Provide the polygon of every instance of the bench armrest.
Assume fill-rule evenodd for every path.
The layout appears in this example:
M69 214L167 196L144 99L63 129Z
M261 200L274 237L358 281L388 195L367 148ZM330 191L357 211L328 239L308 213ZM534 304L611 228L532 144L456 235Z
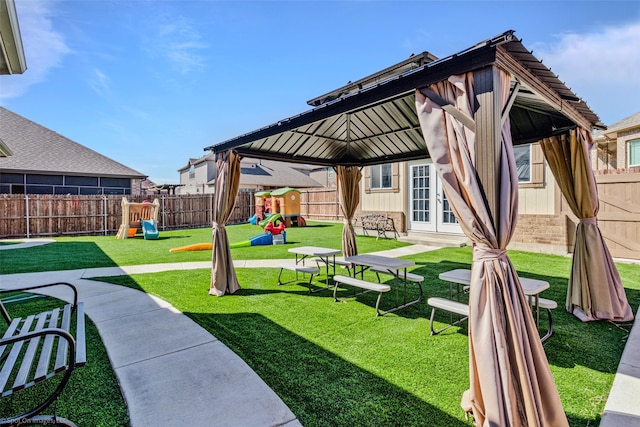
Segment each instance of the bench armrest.
M73 305L74 311L78 304L78 293L77 288L73 285L69 283L65 282L57 282L48 284L31 286L9 289L0 289L0 295L6 293L16 292L39 289L51 287L56 286L68 286L73 292ZM0 311L4 319L7 323L9 325L12 319L6 310L3 303L0 300Z

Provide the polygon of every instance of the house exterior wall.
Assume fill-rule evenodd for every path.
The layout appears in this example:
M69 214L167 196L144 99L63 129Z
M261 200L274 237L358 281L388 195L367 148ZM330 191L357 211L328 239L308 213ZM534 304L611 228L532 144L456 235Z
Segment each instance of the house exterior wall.
M545 161L544 166L544 173L543 180L541 185L529 184L520 184L518 191L518 215L553 215L557 213L556 198L556 182L549 167Z
M619 134L617 142L618 148L617 159L619 168L623 168L627 172L633 173L636 172L640 172L640 167L636 167L630 168L628 163L629 149L629 143L631 140L640 139L640 128L636 128Z
M568 231L570 227L566 214L561 213L561 194L551 171L544 159L539 146L534 145L532 152L532 179L530 183L521 183L518 190L519 203L518 208L518 222L511 241L509 248L538 252L565 254L569 244ZM402 233L408 233L408 216L410 212L410 194L409 171L411 165L424 163L430 160L424 160L401 163L398 168L398 190L369 190L367 185L370 175L365 167L361 184L361 203L358 211L365 212L385 212L394 218L398 229Z
M179 194L203 194L214 193L214 187L207 184L213 177L215 163L206 161L194 165L194 171L192 175L189 168L180 171L180 183L184 187L180 187Z

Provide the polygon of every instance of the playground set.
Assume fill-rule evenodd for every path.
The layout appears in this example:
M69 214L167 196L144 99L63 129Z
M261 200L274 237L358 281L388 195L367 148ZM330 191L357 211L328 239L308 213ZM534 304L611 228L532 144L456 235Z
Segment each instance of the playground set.
M286 187L286 188L277 189L270 192L266 191L255 193L255 215L249 218L249 223L256 224L263 226L278 214L277 218L282 220L286 227L297 226L299 227L307 225L304 219L300 214L300 191L293 188Z
M293 226L305 226L306 222L300 214L300 191L292 188L283 188L269 192L260 192L255 194L256 213L247 220L251 225L259 225L265 232L244 241L230 244L230 249L243 247L278 244L286 244L286 235L285 228ZM170 252L175 252L212 249L212 243L202 243L170 249Z
M122 221L116 236L117 239L124 239L137 236L138 230L142 231L145 240L157 240L159 235L157 228L159 208L159 202L156 198L152 203L146 200L141 203L137 203L129 202L124 195L121 203L122 209Z

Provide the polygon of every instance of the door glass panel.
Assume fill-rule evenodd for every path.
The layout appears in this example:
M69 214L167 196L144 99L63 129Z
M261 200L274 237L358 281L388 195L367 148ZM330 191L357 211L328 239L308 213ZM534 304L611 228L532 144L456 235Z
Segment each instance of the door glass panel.
M458 222L457 218L456 218L444 193L442 195L443 201L442 218L442 222L445 224L457 224Z
M412 221L429 222L430 220L430 212L429 208L430 204L429 195L429 165L419 165L412 168L413 194L413 204Z

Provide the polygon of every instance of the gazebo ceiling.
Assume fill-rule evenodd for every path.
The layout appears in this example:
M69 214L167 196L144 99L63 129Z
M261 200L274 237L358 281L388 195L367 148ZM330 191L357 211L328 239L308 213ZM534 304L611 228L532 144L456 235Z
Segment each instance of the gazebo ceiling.
M570 127L604 128L597 115L547 68L527 50L510 30L500 35L477 44L469 49L439 60L427 52L412 57L382 71L309 101L315 108L265 127L206 148L216 153L232 149L246 157L331 166L369 165L425 158L429 157L417 117L415 103L415 90L446 79L450 76L496 65L510 72L512 76L512 87L518 84L518 91L510 111L511 130L514 145L534 142Z

